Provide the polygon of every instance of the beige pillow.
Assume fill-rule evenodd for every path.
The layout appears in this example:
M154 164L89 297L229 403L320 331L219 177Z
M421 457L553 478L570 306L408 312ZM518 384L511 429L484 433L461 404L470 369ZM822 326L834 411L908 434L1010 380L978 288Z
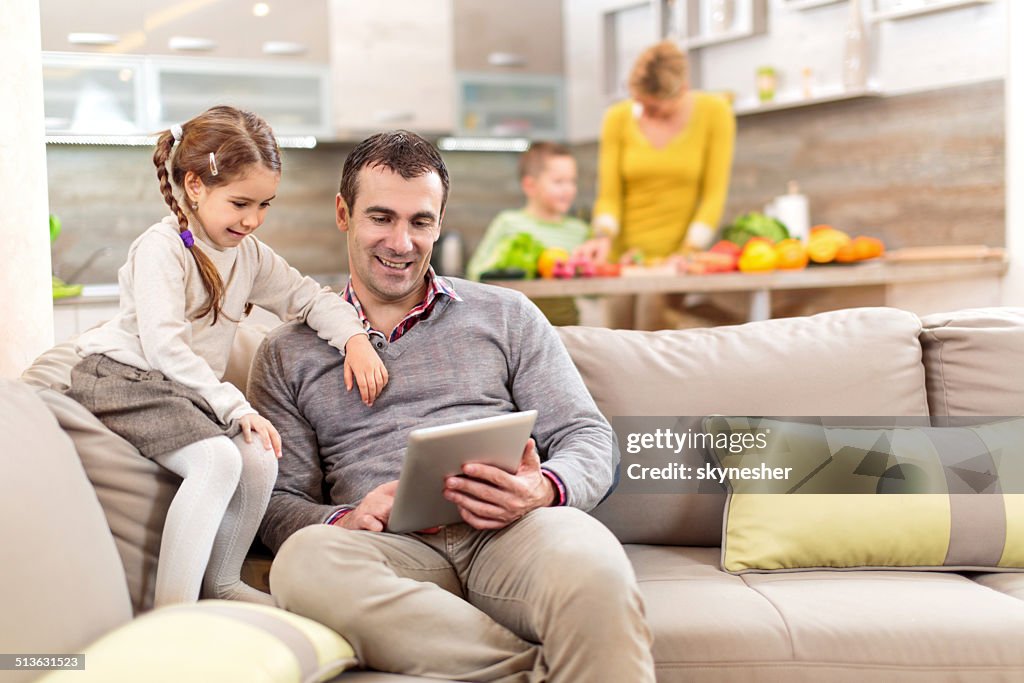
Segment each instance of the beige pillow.
M924 327L921 336L927 379L929 405L932 415L979 416L1024 415L1024 330L1024 308L1007 307L964 310L952 313L928 315L921 320Z
M74 653L110 629L116 628L131 618L131 606L118 555L104 516L70 440L61 430L53 416L31 388L19 382L0 380L0 431L5 439L0 465L0 545L3 549L3 568L0 583L0 645L5 653ZM26 681L38 676L38 672L7 672L3 680Z
M895 308L862 308L734 326L678 331L645 332L576 327L557 328L561 337L601 412L610 420L615 416L700 416L715 413L730 415L927 415L924 370L921 363L920 322L915 315ZM688 545L717 545L721 539L721 523L724 497L710 494L614 494L594 512L624 542Z

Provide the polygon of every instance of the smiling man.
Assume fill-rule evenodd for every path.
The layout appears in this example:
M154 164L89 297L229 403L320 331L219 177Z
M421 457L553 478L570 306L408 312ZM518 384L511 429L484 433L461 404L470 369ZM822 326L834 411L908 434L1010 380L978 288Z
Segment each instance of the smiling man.
M356 307L392 379L371 409L345 390L338 355L303 324L280 327L262 345L251 369L249 399L281 432L284 452L278 479L260 534L277 554L269 580L280 606L324 623L348 638L364 667L459 681L654 681L651 640L634 574L619 542L587 513L611 488L615 468L612 431L595 406L556 333L533 304L513 290L435 276L428 260L440 233L448 192L448 172L435 147L415 134L399 131L375 135L359 144L346 160L336 205L337 223L348 242L350 279L344 295ZM439 485L458 506L465 522L419 533L386 533L409 430L528 409L539 411L533 436L515 474L477 463Z

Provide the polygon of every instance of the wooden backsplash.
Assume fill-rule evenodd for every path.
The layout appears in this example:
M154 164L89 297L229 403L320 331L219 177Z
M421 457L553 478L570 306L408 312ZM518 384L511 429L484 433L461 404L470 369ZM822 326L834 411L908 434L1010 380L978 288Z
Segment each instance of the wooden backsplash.
M1004 83L989 82L935 91L883 98L867 98L739 118L733 177L725 215L726 221L747 210L761 209L774 196L784 192L788 180L797 180L811 201L812 221L882 238L891 246L981 243L1000 247L1005 241ZM148 148L49 145L47 155L51 210L62 218L66 230L53 248L56 273L67 276L97 249L110 247L78 281L86 283L113 281L132 241L148 226L165 214ZM283 180L260 236L300 270L309 273L332 273L347 269L344 240L334 226L334 200L342 164L352 144L324 144L313 150L285 150ZM471 252L492 217L502 209L522 206L514 153L446 153L452 185L445 226L462 234ZM579 213L587 216L594 197L597 147L595 142L575 148L580 167Z

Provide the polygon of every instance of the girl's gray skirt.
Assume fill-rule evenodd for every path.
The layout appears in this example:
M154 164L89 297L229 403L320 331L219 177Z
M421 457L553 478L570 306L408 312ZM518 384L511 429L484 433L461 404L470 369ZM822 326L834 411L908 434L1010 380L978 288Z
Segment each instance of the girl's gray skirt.
M151 458L183 447L195 442L219 436L233 437L241 431L237 420L228 425L221 423L207 402L198 392L154 370L146 371L121 363L101 354L94 354L86 357L72 368L70 388L65 393L93 413L104 425L136 447L145 456Z

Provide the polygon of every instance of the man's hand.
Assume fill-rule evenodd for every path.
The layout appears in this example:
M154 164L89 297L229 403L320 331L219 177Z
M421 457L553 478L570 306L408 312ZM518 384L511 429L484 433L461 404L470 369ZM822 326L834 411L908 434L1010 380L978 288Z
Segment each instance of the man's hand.
M478 463L463 465L463 473L467 476L446 478L444 496L459 507L463 520L475 529L501 529L516 521L534 509L550 505L556 498L553 483L542 473L534 442L531 438L525 447L519 467L513 475L499 468Z
M356 508L334 521L333 524L351 530L365 530L379 532L384 530L390 515L394 503L394 499L398 484L398 480L393 480L377 487L368 493Z

